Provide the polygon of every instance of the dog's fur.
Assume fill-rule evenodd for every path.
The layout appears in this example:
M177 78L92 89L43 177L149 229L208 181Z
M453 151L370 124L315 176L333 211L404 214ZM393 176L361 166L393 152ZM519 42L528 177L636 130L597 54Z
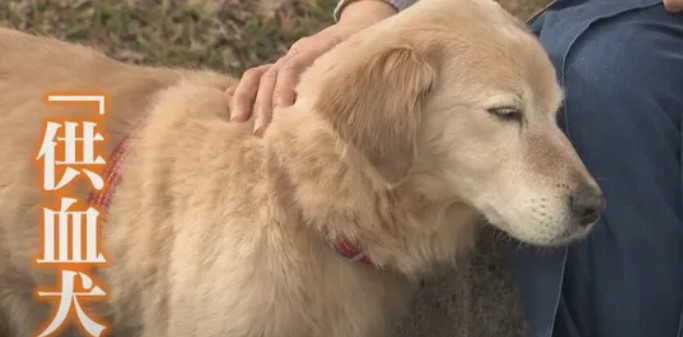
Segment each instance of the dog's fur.
M49 318L47 306L36 302L30 297L34 287L55 285L54 275L31 267L39 246L37 210L42 202L34 159L46 112L40 101L46 89L104 88L110 91L112 108L105 127L111 146L130 132L129 151L102 233L110 264L102 273L112 298L100 313L111 319L117 336L352 337L387 336L411 291L412 280L470 249L481 217L520 240L539 245L561 245L585 234L590 228L578 226L567 209L567 194L579 186L599 189L555 123L562 96L551 64L536 40L492 0L427 0L350 38L316 61L303 75L296 105L279 110L263 138L250 136L251 124L228 123L226 88L235 80L214 73L134 66L116 62L88 48L0 29L0 154L0 312L16 336L29 336ZM341 236L358 243L378 267L370 267L343 259L325 243L325 238ZM520 120L500 118L486 111L498 107L513 107L524 112ZM75 111L51 110L47 114L71 114Z

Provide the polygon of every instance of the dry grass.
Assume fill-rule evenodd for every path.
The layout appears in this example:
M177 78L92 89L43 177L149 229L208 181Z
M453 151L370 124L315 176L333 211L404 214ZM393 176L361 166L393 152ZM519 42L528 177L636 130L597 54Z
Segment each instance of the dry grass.
M332 22L331 16L336 0L264 0L256 1L234 0L1 0L0 5L0 25L41 34L46 34L72 41L93 45L117 59L139 63L191 67L205 67L234 74L238 74L249 67L273 60L285 52L290 45L299 38L313 33ZM526 17L545 0L501 0L504 6L520 17Z

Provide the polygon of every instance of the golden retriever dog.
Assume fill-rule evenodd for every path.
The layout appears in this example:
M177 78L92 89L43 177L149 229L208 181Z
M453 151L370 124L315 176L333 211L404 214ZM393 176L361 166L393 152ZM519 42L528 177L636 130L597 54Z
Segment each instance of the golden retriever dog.
M46 91L79 88L107 89L112 105L105 126L109 152L125 135L127 150L101 233L110 264L98 271L111 297L93 310L112 323L111 335L127 337L387 337L413 291L414 281L470 250L482 218L522 242L542 246L564 245L587 234L605 205L600 190L555 122L563 97L549 58L524 26L491 0L434 0L421 2L398 15L361 31L320 58L303 74L294 106L279 109L263 138L252 136L250 123L230 123L225 89L236 80L212 72L136 66L117 62L85 47L4 29L0 31L0 170L0 314L15 337L31 336L50 319L51 304L34 300L33 289L55 285L56 274L33 266L40 243L38 211L45 200L40 191L36 152L46 116L76 115L78 109L45 109L41 100Z

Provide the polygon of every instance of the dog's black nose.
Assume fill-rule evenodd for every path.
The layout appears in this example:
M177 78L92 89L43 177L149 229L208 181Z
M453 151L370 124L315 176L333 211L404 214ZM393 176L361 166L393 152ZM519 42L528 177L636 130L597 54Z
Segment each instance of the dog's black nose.
M573 216L581 226L587 226L595 222L606 208L606 200L600 191L594 188L584 187L580 187L570 194L569 199L569 206Z

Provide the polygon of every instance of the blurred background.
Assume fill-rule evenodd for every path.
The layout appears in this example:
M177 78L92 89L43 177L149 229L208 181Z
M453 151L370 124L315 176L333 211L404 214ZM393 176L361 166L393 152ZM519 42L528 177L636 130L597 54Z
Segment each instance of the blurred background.
M333 23L331 13L338 0L0 0L0 25L35 33L48 35L93 46L120 60L137 63L198 68L207 68L238 75L247 68L277 59L298 38L315 33L323 27ZM499 0L504 7L524 20L536 10L542 7L547 0Z

